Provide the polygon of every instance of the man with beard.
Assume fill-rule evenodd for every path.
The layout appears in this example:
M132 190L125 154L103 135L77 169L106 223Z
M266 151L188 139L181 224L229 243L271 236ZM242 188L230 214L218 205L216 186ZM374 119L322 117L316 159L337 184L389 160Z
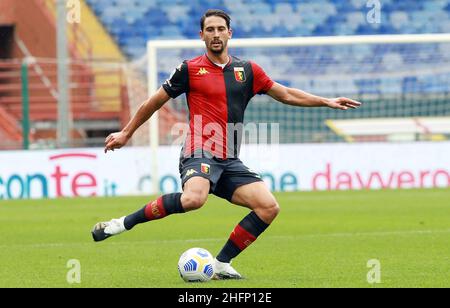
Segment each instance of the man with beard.
M200 37L205 42L206 54L182 63L156 93L142 104L134 116L122 131L109 135L106 139L105 152L123 147L132 136L134 132L171 98L175 98L182 94L186 94L190 117L190 129L181 153L179 167L183 192L163 195L135 213L95 225L92 234L95 241L101 241L109 237L131 229L138 224L166 217L171 214L188 212L199 209L205 204L210 193L225 199L236 205L247 207L252 211L235 227L223 248L214 260L215 279L241 279L242 277L231 265L231 260L237 256L260 236L278 215L280 208L276 200L259 175L249 170L238 157L239 149L239 141L234 130L229 128L243 123L245 109L251 98L257 94L267 94L276 100L288 105L308 107L327 107L344 110L360 107L361 103L345 98L326 98L315 96L300 90L286 87L271 80L255 62L241 60L228 54L228 42L232 36L229 16L221 10L208 10L200 20Z

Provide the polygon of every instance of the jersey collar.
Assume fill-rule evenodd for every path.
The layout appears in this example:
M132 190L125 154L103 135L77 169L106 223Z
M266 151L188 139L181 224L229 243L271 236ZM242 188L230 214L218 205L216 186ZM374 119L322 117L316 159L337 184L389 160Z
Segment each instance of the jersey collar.
M217 65L210 59L206 53L204 55L205 60L207 61L213 66L217 68L219 68L221 69L223 68ZM226 69L232 62L233 61L232 56L228 55L229 60L225 67L223 69Z

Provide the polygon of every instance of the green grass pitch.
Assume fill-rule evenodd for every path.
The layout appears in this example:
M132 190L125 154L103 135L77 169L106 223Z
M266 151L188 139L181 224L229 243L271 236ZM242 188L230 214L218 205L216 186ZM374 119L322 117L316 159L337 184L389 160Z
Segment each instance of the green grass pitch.
M276 221L254 244L235 259L233 266L247 278L240 281L213 281L202 284L187 284L178 276L177 261L182 252L193 247L204 247L216 256L235 225L248 213L247 209L231 205L227 202L212 196L201 210L137 226L131 231L99 243L92 242L90 230L96 222L122 216L135 211L152 199L139 197L101 199L69 199L29 201L0 201L0 287L172 287L181 288L214 287L246 288L281 287L293 288L308 287L450 287L450 189L426 190L329 192L300 192L275 194L282 209ZM65 278L71 269L66 266L70 259L80 260L81 284L69 284ZM381 284L369 284L366 277L371 269L367 264L372 258L380 261Z

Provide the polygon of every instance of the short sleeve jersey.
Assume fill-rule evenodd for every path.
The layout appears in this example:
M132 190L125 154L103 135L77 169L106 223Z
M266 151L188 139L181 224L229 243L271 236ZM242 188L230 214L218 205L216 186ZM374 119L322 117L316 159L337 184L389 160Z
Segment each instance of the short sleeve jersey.
M189 111L189 132L182 150L182 156L188 157L199 151L208 152L214 156L223 159L238 156L244 118L244 112L251 98L257 94L265 94L270 90L274 83L256 63L249 61L243 61L235 57L230 57L229 63L223 68L213 63L206 54L191 60L184 61L171 75L163 85L164 89L171 98L175 98L182 94L186 94Z

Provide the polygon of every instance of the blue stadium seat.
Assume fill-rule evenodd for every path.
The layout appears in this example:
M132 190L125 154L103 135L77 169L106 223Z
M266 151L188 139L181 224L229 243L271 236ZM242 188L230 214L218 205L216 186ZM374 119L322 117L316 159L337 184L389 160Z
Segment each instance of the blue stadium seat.
M198 38L200 16L209 8L219 8L231 13L234 38L351 35L399 34L420 33L450 33L450 0L417 1L413 0L382 0L382 24L371 24L367 22L367 0L189 0L85 0L131 60L145 56L147 39L163 39ZM308 58L320 54L315 63L302 63L298 58L296 49L287 50L286 54L292 53L295 63L291 64L288 60L272 64L270 51L259 56L258 60L270 69L275 79L298 85L305 86L302 75L319 74L338 74L336 63L344 63L350 58L372 64L362 66L348 67L345 74L379 72L394 69L393 63L404 66L412 59L419 59L430 67L439 63L444 59L450 60L450 45L440 45L430 46L426 49L411 44L394 47L388 50L376 47L358 46L351 48L341 47L338 52L332 48L325 48L319 53L313 48L303 48L301 52ZM430 92L449 89L448 81L450 77L433 79L421 79L414 76L403 77L386 80L341 80L333 86L353 92L360 91L367 93L393 93L401 89L408 92L417 91ZM191 58L193 50L180 51L183 58ZM301 77L286 80L287 74ZM167 68L172 67L174 63L167 63ZM316 84L307 87L320 87Z

